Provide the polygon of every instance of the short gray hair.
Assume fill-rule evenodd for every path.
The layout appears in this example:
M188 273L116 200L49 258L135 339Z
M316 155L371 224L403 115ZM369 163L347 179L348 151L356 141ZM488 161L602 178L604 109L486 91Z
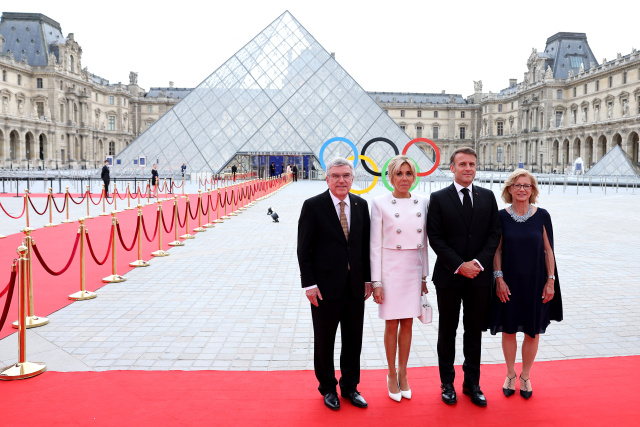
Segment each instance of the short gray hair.
M355 172L354 167L352 162L342 157L334 157L326 163L326 174L328 175L330 174L330 170L334 167L349 166L351 170L351 174L355 176Z

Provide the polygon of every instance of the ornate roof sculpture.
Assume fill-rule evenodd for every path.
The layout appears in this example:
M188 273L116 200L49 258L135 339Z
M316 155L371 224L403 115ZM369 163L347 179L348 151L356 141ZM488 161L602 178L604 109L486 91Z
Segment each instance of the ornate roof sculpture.
M630 156L617 144L584 174L588 176L615 176L640 177L640 166L634 163Z
M134 160L146 155L148 166L159 160L159 169L169 173L186 163L193 172L219 172L238 154L313 154L317 159L324 143L334 137L348 138L360 150L373 138L386 138L394 143L400 153L410 139L372 98L307 31L287 10L210 75L116 157L116 168L135 168ZM366 156L372 158L380 170L395 151L391 144L379 141L367 147ZM323 156L326 160L338 155L346 157L353 155L352 147L342 141L326 146ZM416 161L423 172L434 164L417 145L410 145L407 154Z

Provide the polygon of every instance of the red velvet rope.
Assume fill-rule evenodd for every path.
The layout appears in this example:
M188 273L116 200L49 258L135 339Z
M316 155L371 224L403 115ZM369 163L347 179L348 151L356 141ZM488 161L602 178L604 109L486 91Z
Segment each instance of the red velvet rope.
M63 268L63 269L57 272L52 270L45 262L38 250L37 246L34 241L32 244L33 251L43 268L50 274L54 276L58 276L64 273L70 266L72 262L76 252L78 245L80 237L80 233L77 233L74 245L69 259L67 263Z
M174 221L175 217L172 213L171 218L171 225L169 229L166 228L166 222L164 219L164 214L162 214L162 221L163 227L166 233L170 233L173 229L174 225Z
M159 211L157 211L156 219L156 223L154 227L154 233L152 238L150 239L147 232L144 220L144 216L143 215L141 220L143 231L147 240L147 241L151 242L156 239L155 238L157 234L157 228L159 217Z
M31 205L36 214L40 215L40 216L44 215L47 211L48 206L49 207L50 199L51 198L47 197L47 202L43 211L41 212L43 213L38 212L38 211L35 207L30 197L28 198Z
M116 224L117 231L120 243L124 250L128 252L132 250L137 240L137 235L139 231L139 221L136 222L136 227L132 244L128 248L127 246L124 242L122 236L122 234L119 223Z
M2 205L0 201L0 206L7 216L8 215L10 218L14 219L18 219L22 217L24 215L26 207L26 199L24 199L23 207L23 211L22 212L19 216L15 217L8 213Z
M86 196L86 193L85 193L78 203L77 203L69 193L69 198L74 202L72 203L78 204L78 205L84 202Z
M17 274L16 261L15 259L14 262L9 282L5 288L0 294L0 299L7 292L7 297L5 301L5 305L2 314L0 318L0 331L3 327L5 322L8 315L9 308L11 303L15 286Z
M103 193L100 194L100 198L99 198L97 203L93 201L93 199L90 192L88 194L91 201L91 203L92 203L96 206L101 202L103 197Z
M184 221L182 222L180 222L179 213L179 209L177 209L177 217L178 227L180 228L184 228L186 223L186 211L185 214Z
M180 185L175 184L175 182L172 182L172 185L176 188L182 188L184 185L184 180L183 183Z
M215 209L214 207L213 209L213 204L211 194L210 192L208 195L208 202L210 207L211 205L212 212L214 212L216 211L218 207L216 203Z
M62 213L65 209L67 201L66 197L64 197L64 201L61 211L60 208L59 210L55 201L55 199L52 195L53 204L58 213Z
M110 253L113 240L114 227L110 227L111 229L109 240L109 242L106 254L102 262L99 262L95 255L90 241L90 237L88 232L86 232L86 236L87 244L90 253L95 263L102 266L108 259Z
M210 206L208 202L209 200L210 199L206 198L207 202L207 209L205 213L204 208L204 203L201 202L200 205L200 209L202 213L203 216L207 215L209 211Z
M189 203L187 203L187 210L189 215L192 220L195 220L197 218L198 206L197 206L195 211L195 215L192 215L191 207Z

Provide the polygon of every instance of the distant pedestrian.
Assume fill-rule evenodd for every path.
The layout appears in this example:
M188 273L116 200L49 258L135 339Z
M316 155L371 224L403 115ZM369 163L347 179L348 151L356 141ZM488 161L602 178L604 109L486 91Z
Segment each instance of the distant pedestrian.
M187 168L185 163L183 163L182 167L181 165L181 169L182 177L184 178L186 170L186 168Z
M270 177L274 177L275 175L275 164L273 161L270 166L270 170L269 168L270 173Z
M105 197L109 199L108 193L109 195L110 174L109 168L108 167L109 161L105 159L104 164L104 165L101 172L101 179L103 180L105 191Z
M157 164L154 164L151 173L152 176L151 181L151 185L153 188L154 196L152 197L157 197L159 176L157 169Z
M298 171L297 165L294 164L292 169L293 175L293 181L297 183Z
M234 164L231 169L232 170L233 178L234 183L236 179L237 168L238 167Z

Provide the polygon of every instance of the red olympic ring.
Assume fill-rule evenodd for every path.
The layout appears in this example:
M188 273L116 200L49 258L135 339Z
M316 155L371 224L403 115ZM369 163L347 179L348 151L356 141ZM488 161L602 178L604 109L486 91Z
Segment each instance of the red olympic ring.
M432 141L426 138L416 138L408 142L402 151L402 155L406 155L407 151L408 151L409 147L417 142L423 142L427 144L433 148L436 156L433 167L429 170L421 173L417 173L417 176L423 177L432 174L438 167L440 163L440 151L436 144Z

